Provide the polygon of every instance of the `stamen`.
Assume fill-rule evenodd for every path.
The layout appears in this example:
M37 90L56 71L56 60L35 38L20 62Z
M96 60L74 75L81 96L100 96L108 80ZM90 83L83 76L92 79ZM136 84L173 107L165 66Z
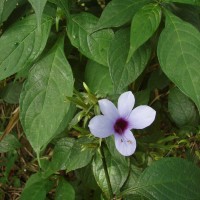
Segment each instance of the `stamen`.
M127 140L127 143L132 144L133 142L131 140Z

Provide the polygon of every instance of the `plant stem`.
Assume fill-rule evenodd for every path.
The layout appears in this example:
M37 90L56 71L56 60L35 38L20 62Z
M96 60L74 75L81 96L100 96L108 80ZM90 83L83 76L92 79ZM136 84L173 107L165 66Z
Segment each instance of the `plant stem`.
M114 197L111 184L109 176L106 162L105 155L103 149L103 143L101 143L100 149L101 157L102 161L105 174L106 180L108 187L110 198L111 199L115 198Z
M39 166L40 169L41 167L41 165L39 152L36 152L38 164Z

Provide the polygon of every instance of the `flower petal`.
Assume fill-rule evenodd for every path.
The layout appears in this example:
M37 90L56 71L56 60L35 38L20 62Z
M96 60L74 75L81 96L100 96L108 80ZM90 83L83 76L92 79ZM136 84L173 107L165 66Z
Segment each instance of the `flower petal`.
M90 120L88 127L89 125L90 132L95 136L100 138L104 138L109 136L113 134L114 133L113 126L113 122L109 119L106 117L102 115L98 115L94 117Z
M128 117L130 114L133 108L135 103L135 99L133 93L129 91L127 92L126 92L120 95L119 99L118 100L118 110L121 117Z
M110 101L106 99L103 99L98 101L100 108L101 112L107 117L113 121L115 121L119 116L118 110L117 109L114 104Z
M150 107L148 106L143 105L135 108L131 113L128 119L129 124L129 128L132 129L132 128L137 129L141 129L145 128L150 125L151 125L154 120L156 115L156 111Z
M125 156L129 156L133 154L135 152L136 146L136 141L131 131L129 130L127 130L123 135L117 134L113 135L115 136L115 144L116 148L121 154Z

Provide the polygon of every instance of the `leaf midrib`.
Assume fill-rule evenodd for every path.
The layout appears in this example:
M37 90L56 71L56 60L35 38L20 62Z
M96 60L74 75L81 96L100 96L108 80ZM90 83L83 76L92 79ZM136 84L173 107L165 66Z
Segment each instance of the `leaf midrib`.
M179 43L181 51L181 55L185 64L186 69L189 75L193 88L194 91L197 97L198 92L197 92L193 82L192 79L193 81L191 73L186 62L186 59L185 58L183 49L182 44L181 38L179 34L178 30L175 23L173 21L171 16L169 15L168 14L169 20L170 18L171 23L174 27L175 32L178 38ZM196 98L198 102L198 100L196 97L195 100Z

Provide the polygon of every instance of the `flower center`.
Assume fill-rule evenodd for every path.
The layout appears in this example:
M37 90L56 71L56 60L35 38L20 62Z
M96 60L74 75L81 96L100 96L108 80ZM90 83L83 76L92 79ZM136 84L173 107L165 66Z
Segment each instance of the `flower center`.
M123 134L125 130L126 130L128 126L128 122L122 118L121 118L117 119L117 120L114 125L114 129L116 133L117 132L119 134Z

